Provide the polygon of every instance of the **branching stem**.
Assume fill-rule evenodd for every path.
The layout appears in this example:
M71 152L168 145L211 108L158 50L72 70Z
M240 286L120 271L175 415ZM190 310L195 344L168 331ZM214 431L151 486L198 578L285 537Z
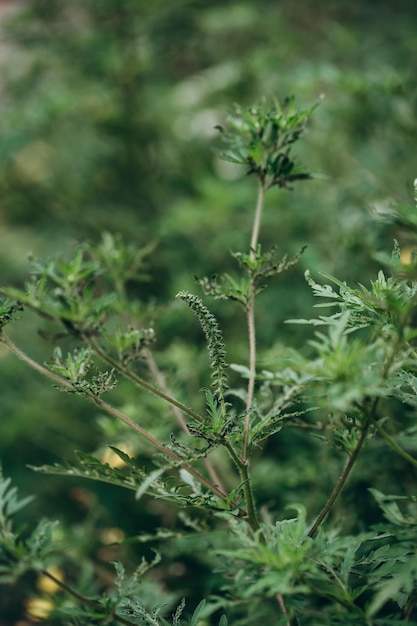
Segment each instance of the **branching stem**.
M103 612L103 606L99 602L90 599L84 596L71 587L61 580L56 577L47 570L43 569L40 573L45 577L49 578L52 581L60 588L67 593L85 605L90 607L101 613ZM117 615L118 614L113 613L112 617L116 621L127 626L135 626L135 624L129 620Z
M93 352L113 368L132 381L136 385L145 389L151 393L159 397L171 405L176 407L181 411L199 423L204 423L204 418L195 411L156 387L139 376L127 367L107 354L93 338L88 336L83 336L83 339Z
M319 527L326 517L343 488L364 443L369 426L365 425L362 430L356 446L350 456L331 494L317 518L307 534L307 536L312 537L315 535Z

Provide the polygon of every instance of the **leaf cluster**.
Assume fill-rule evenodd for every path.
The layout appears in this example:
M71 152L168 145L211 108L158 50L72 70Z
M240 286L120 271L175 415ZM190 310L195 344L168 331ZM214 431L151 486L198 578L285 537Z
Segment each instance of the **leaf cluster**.
M294 98L287 98L282 106L276 100L271 107L264 102L245 110L236 104L234 112L228 117L226 126L217 126L221 133L223 142L228 146L225 150L219 152L219 157L234 164L246 166L248 175L255 174L266 189L275 186L286 188L295 181L310 179L311 175L300 165L292 153L293 144L299 139L306 129L306 121L316 107L300 110L295 109Z
M276 260L277 249L275 248L263 253L260 243L255 250L250 250L249 254L240 252L232 253L233 257L238 261L239 267L244 271L244 276L238 279L227 273L200 278L194 277L204 293L217 299L237 301L246 309L251 298L257 295L266 288L264 281L282 273L297 265L305 248L304 246L296 255L290 257L286 254L280 261Z

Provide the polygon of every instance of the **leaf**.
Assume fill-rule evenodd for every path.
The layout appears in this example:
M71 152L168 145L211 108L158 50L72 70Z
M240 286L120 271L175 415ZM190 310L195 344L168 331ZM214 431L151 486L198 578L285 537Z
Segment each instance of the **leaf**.
M390 574L385 581L384 578L375 585L379 590L374 597L367 610L367 614L372 617L377 614L382 607L388 602L393 600L404 606L412 593L414 593L417 580L417 556L414 554L404 557L404 562L398 561Z
M386 519L396 526L409 527L417 526L417 517L405 516L401 511L396 501L397 500L411 500L411 498L392 496L387 496L375 488L369 488L368 490L373 496L382 510Z
M232 363L229 368L238 373L244 378L248 379L253 378L253 374L248 367L238 364Z
M190 626L198 626L198 623L200 619L200 616L205 606L206 602L205 600L201 600L201 601L196 607L190 620Z
M160 468L151 472L137 489L135 495L135 500L139 500L153 483L165 472L165 468Z
M18 492L16 487L11 487L11 478L4 478L0 473L0 527L5 527L8 520L10 518L34 500L34 496L28 496L18 500L17 494Z
M57 475L75 476L103 482L134 490L138 489L138 484L144 480L145 473L136 466L130 465L131 471L127 472L122 469L110 467L107 463L102 463L95 457L80 451L75 451L79 465L68 462L64 465L59 464L38 466L28 466L36 472ZM122 452L110 446L108 446L123 458Z

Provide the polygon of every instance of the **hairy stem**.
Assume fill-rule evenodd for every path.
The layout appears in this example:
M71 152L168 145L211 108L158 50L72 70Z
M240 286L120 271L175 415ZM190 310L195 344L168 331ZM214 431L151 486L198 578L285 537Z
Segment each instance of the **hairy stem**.
M349 458L329 498L312 526L306 536L312 537L315 535L319 527L326 517L343 488L363 445L368 431L368 426L365 424L355 448Z
M248 464L246 463L241 465L239 470L245 501L247 516L247 520L249 525L254 532L260 532L260 526L258 518L257 511L254 499L250 475L249 472ZM263 533L259 533L259 538L262 543L266 543Z
M71 383L58 375L50 371L27 355L2 331L0 334L0 342L7 346L11 352L15 354L19 359L23 361L33 369L61 386L68 389L72 389Z
M250 412L253 402L256 372L256 337L255 314L255 288L254 279L252 278L249 288L246 309L248 331L249 353L249 378L248 382L246 407L247 411L245 416L242 447L242 462L247 462L248 452L250 421L251 416ZM254 259L258 242L261 219L264 200L264 194L265 190L263 181L259 179L258 194L252 231L250 246L250 258Z
M247 315L249 350L249 377L247 391L246 412L244 426L242 449L242 459L244 462L247 460L248 452L249 434L251 413L250 415L250 410L253 404L254 391L256 371L256 337L255 318L254 295L254 287L252 284L249 289L248 300L246 311Z

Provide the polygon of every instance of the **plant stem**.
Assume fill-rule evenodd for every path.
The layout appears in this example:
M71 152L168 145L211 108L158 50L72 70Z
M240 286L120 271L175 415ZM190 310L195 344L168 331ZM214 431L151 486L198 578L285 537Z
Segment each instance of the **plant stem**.
M163 374L160 370L155 361L151 352L148 349L145 356L146 362L151 373L154 379L163 393L167 395L171 396L167 385L166 380ZM170 404L171 409L180 427L186 434L190 434L185 420L182 413L176 405Z
M4 343L19 359L23 361L33 369L51 380L56 383L68 389L72 389L71 383L65 379L50 371L40 364L32 359L25 353L2 331L0 334L0 342Z
M349 458L329 498L312 526L306 536L312 537L315 535L319 527L326 517L343 488L356 460L363 445L368 431L368 427L366 424L362 430L361 434L355 448Z
M281 596L283 595L278 593L275 597L284 615L287 622L287 626L298 626L298 621L296 617L290 617L286 608L283 596Z
M265 186L263 180L259 178L258 190L258 194L253 225L252 230L250 248L250 255L254 257L258 243L260 227L262 213L264 201Z
M417 467L417 460L413 457L400 446L381 426L376 419L372 418L372 423L375 427L379 433L393 450L399 455L415 467Z
M266 543L265 537L261 531L254 499L248 464L246 463L241 466L239 473L242 483L243 494L244 493L248 524L254 532L259 532L259 538L262 544Z
M246 412L244 424L242 447L242 462L247 462L248 452L250 421L250 412L253 402L256 372L256 336L255 313L255 286L254 279L252 276L248 291L248 297L246 309L248 331L249 353L249 376L247 392ZM264 182L259 178L258 194L252 231L249 255L251 259L255 258L258 242L261 219L264 200Z
M40 573L51 580L59 587L64 591L87 606L91 607L102 614L103 610L103 606L99 602L90 599L84 596L71 587L61 580L57 578L53 575L46 569L41 569ZM127 626L135 626L134 623L114 613L111 617L116 621Z
M89 399L102 409L102 410L115 417L130 427L138 433L156 448L166 456L170 458L177 464L184 468L209 490L220 498L224 499L228 496L218 486L213 484L192 466L185 462L176 454L157 439L151 434L123 413L100 398L95 396L90 396Z
M246 412L244 426L242 448L242 461L246 462L248 455L248 451L250 424L251 415L250 411L252 407L253 403L256 369L256 335L255 318L254 295L254 285L251 284L248 291L248 300L246 309L248 330L249 352L249 375L247 391Z
M167 395L171 395L167 386L165 378L156 363L151 352L147 351L146 356L146 360L149 368L155 380L163 392ZM203 458L203 462L213 484L216 485L224 492L226 491L218 474L208 458ZM183 431L188 435L190 434L182 413L177 406L171 404L171 409L178 423Z
M417 468L417 460L415 459L398 445L396 441L384 430L375 417L379 398L375 397L373 401L370 409L367 413L367 420L362 430L360 438L343 471L331 495L307 535L313 537L337 498L341 491L357 458L365 440L371 422L380 434L390 446L394 450L403 458ZM385 364L383 372L383 378L386 379L397 348L398 342L397 342L392 352L390 357Z
M249 469L248 462L243 462L229 442L226 442L225 445L238 470L240 478L246 506L246 515L247 521L251 529L255 532L260 532L261 528L260 525L254 500ZM260 533L260 539L262 543L265 543L264 535Z
M114 359L105 352L93 338L87 336L83 336L83 339L95 354L138 386L142 387L151 393L159 397L171 405L176 407L195 421L202 423L204 422L204 418L195 411L143 379L119 362Z

